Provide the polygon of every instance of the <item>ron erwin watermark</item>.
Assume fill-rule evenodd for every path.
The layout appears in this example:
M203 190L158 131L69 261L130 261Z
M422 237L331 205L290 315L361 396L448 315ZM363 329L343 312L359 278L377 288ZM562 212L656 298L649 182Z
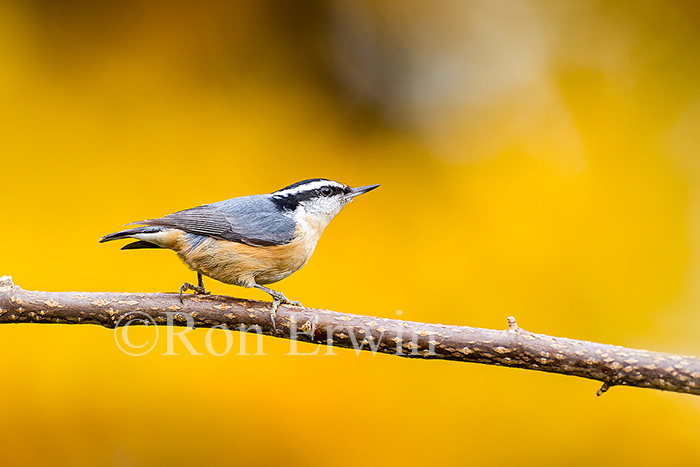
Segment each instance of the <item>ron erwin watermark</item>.
M200 337L195 340L200 348L196 348L190 339L195 328L194 318L187 313L167 312L165 322L159 325L150 314L143 312L130 312L118 318L114 330L114 339L119 349L124 353L131 356L142 356L156 352L157 345L165 343L165 351L157 350L161 356L192 355L201 355L208 354L214 356L237 355L265 355L264 348L263 332L260 326L241 324L232 328L223 323L196 330L205 333L203 349ZM321 332L324 339L320 340L318 330L312 322L308 321L301 325L293 321L289 321L289 351L285 355L297 356L304 355L337 355L334 350L334 342L340 347L353 349L358 356L363 351L388 353L407 356L436 356L435 347L437 343L429 334L410 332L403 330L391 333L385 328L364 327L340 325L328 326ZM301 336L305 343L318 344L314 351L304 351L299 349L298 342ZM145 327L154 330L134 336L133 327ZM254 339L254 352L248 352L250 339ZM219 337L214 345L215 333L223 336L223 345ZM237 331L237 339L233 331Z

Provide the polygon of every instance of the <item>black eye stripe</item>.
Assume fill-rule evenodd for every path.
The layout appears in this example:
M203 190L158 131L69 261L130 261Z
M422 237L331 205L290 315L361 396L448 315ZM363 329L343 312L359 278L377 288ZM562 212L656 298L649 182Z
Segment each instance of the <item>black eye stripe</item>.
M288 196L273 196L271 199L274 204L276 205L279 210L284 211L293 211L299 206L299 201L295 198Z
M330 196L342 194L346 192L345 187L340 187L333 185L329 185L318 188L305 193L299 193L300 197L307 199L319 196L328 197Z
M337 195L351 193L351 188L347 186L338 186L333 184L324 186L314 189L304 190L294 193L280 195L273 194L271 199L280 210L293 211L301 202L319 198L325 198Z

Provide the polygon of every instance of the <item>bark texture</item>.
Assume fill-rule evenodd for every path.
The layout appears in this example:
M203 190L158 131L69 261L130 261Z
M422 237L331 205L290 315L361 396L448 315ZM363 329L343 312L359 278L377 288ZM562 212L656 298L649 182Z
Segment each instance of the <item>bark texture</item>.
M504 366L571 375L600 381L604 384L598 391L598 396L616 384L700 395L700 358L647 351L533 333L519 329L514 318L508 317L508 330L495 330L413 322L280 305L273 327L269 312L271 303L238 299L224 296L185 296L182 304L175 293L107 293L26 291L13 284L9 276L0 277L0 323L39 323L96 324L111 328L125 325L131 318L165 325L169 322L183 326L192 324L196 327L226 326L231 331L258 326L264 334L277 337L340 347L373 351L411 358L440 359Z

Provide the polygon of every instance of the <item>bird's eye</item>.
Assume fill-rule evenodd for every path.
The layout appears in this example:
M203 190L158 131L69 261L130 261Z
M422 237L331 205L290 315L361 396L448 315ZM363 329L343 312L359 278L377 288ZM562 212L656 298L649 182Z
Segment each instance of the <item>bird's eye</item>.
M323 187L320 189L320 193L324 196L327 197L332 195L333 192L331 188L329 187Z

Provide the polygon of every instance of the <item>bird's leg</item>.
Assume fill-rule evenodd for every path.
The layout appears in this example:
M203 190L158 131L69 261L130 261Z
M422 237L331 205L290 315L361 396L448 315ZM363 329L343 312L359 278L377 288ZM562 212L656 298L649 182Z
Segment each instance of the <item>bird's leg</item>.
M207 291L206 290L204 286L202 274L199 272L197 273L198 277L198 286L197 293L207 295L211 293Z
M183 292L191 290L195 292L196 294L201 295L209 295L210 293L205 288L203 282L203 278L202 274L198 271L198 285L196 286L186 282L181 286L179 294L180 302L183 303L182 296Z
M272 306L270 311L271 317L271 321L274 329L276 330L275 317L277 309L281 303L287 304L295 306L304 307L301 303L297 301L292 301L288 299L285 295L281 293L258 284L255 284L254 287L267 293L271 295L273 299Z

